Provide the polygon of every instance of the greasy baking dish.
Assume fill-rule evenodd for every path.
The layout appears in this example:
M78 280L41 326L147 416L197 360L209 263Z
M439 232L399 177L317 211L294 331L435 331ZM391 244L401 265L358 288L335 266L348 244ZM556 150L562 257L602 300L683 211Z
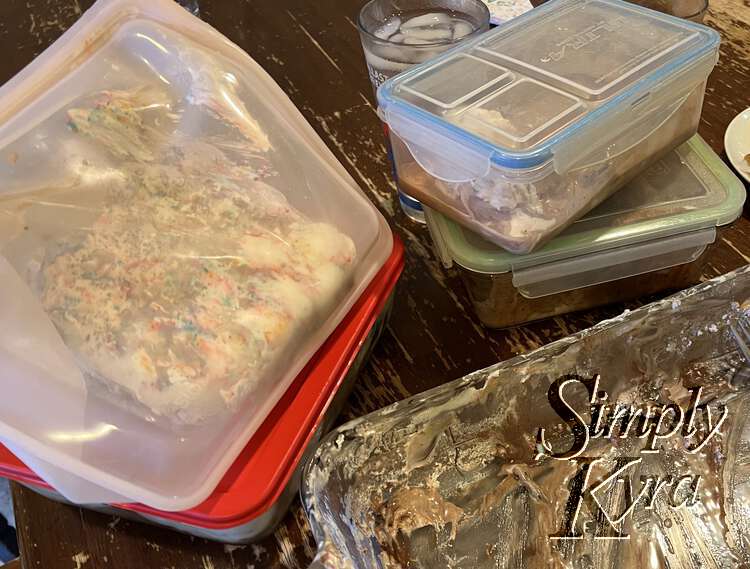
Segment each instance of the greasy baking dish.
M318 545L315 569L484 569L510 567L528 569L662 569L666 567L732 569L749 564L750 506L750 388L747 359L737 341L740 327L747 326L750 308L750 268L744 268L633 311L538 349L402 401L340 427L325 439L304 472L303 499Z

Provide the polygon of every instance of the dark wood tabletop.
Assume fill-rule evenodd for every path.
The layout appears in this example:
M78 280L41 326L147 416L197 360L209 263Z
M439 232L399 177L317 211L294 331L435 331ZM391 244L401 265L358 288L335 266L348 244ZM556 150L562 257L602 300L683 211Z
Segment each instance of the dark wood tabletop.
M406 268L397 292L392 320L360 377L340 420L353 418L442 383L562 337L623 311L624 304L551 319L504 331L490 331L480 326L456 272L444 269L435 254L425 228L406 219L400 212L386 155L382 128L377 116L354 21L362 0L200 0L201 16L244 49L271 74L407 244ZM13 490L23 566L27 569L215 569L306 568L316 548L298 500L275 533L258 544L236 548L52 502L16 485ZM713 0L705 22L722 33L721 59L708 84L700 133L723 158L723 136L730 119L750 105L750 0ZM91 4L91 0L1 0L0 5L0 83L6 81L56 39ZM709 260L704 278L709 278L750 262L750 222L743 217L727 232Z

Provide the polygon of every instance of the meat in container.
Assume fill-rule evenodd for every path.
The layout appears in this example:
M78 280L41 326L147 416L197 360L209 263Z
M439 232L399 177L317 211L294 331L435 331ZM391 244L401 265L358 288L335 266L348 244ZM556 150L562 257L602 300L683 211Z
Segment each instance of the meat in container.
M302 467L306 457L310 457L320 439L330 428L348 396L359 373L388 321L395 287L403 266L403 246L396 237L391 256L349 313L306 366L238 457L210 497L195 508L180 512L165 512L139 504L86 504L87 508L126 518L164 526L196 536L229 543L248 543L259 539L273 531L286 513L299 488ZM46 483L7 449L0 445L0 475L23 484L37 492L59 501L64 501L63 497Z
M326 437L303 472L303 499L318 546L315 569L497 569L577 569L583 567L602 569L734 569L750 564L750 444L750 385L749 378L750 267L746 267L666 299L643 307L543 347L402 401L342 426Z
M186 510L206 500L295 378L353 306L392 252L392 235L387 224L283 92L247 54L171 0L99 0L64 36L0 90L0 319L0 372L5 396L0 399L0 441L69 500L76 503L136 502L165 511Z
M534 251L626 183L633 176L696 133L707 79L718 58L719 34L707 27L616 0L555 0L387 81L378 91L379 113L389 127L399 185L404 191L514 254Z
M428 225L438 253L446 267L455 266L465 285L479 319L487 326L500 328L616 302L621 302L668 290L677 290L699 283L712 253L731 223L741 215L746 193L741 182L698 134L657 162L618 192L536 252L525 255L512 255L434 210L427 210Z

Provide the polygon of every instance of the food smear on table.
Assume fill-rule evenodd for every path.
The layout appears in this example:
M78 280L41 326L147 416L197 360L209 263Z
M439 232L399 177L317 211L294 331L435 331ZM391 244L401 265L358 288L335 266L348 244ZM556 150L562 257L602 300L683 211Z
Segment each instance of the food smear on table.
M527 0L484 0L488 7L491 17L491 22L496 25L504 23L527 12L533 8L532 4Z

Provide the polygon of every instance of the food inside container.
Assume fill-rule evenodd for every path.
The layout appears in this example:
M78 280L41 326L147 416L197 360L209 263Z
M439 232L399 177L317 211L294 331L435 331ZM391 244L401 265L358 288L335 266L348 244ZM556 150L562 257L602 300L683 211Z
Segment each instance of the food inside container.
M594 567L598 569L733 568L750 564L748 509L750 502L750 386L742 330L747 330L750 304L750 268L744 268L661 301L603 322L587 330L398 403L340 427L325 439L303 474L303 499L319 547L315 568L390 569L452 567L458 569L513 567L535 569Z
M39 58L0 91L0 292L16 304L2 308L5 330L0 335L0 367L11 379L0 407L0 437L45 479L74 502L139 502L164 510L188 509L205 499L293 380L359 298L390 253L393 239L386 223L281 90L256 63L217 32L169 0L101 0Z
M299 489L301 470L306 458L311 456L322 435L329 431L353 387L354 383L386 325L391 312L394 289L403 268L403 244L396 238L391 256L346 317L304 369L236 460L211 496L196 508L181 512L164 512L139 504L86 504L88 508L125 518L166 527L192 535L228 543L246 543L255 541L272 532L281 521ZM40 478L7 449L0 445L0 475L16 481L54 500L65 501L63 497Z
M91 220L49 239L31 237L35 251L15 265L38 295L42 306L83 369L87 379L119 403L130 402L147 417L190 425L202 424L236 408L247 395L262 386L264 377L311 329L317 315L327 313L349 287L351 268L357 259L354 241L330 223L312 221L258 175L256 167L236 163L214 145L177 140L159 152L152 150L159 135L155 128L149 139L144 108L154 113L153 122L169 124L169 113L158 114L159 94L137 90L97 92L90 103L66 110L74 144L96 144L113 158L123 158L122 178L94 189L101 199ZM45 216L60 216L60 208L79 205L78 188L52 206L41 194L26 193L1 203L2 212L24 224L25 230L14 241L27 240L29 231L45 232L51 223ZM246 151L268 152L271 144L259 130L259 139L244 147ZM13 243L13 236L6 249L13 258L24 255L30 245ZM26 250L17 254L13 245Z
M428 211L428 225L437 250L446 267L455 266L464 282L478 317L486 326L500 328L616 302L621 302L660 292L685 288L700 281L712 252L731 223L742 213L745 191L741 182L697 134L690 140L642 173L617 193L535 253L519 256L507 252L433 210Z
M389 126L399 184L409 194L511 252L519 254L534 251L697 131L707 76L717 61L719 36L710 28L613 0L555 0L386 82L378 91L379 112Z
M500 25L530 10L534 7L533 3L529 0L483 0L487 5L490 12L490 20L493 25Z

